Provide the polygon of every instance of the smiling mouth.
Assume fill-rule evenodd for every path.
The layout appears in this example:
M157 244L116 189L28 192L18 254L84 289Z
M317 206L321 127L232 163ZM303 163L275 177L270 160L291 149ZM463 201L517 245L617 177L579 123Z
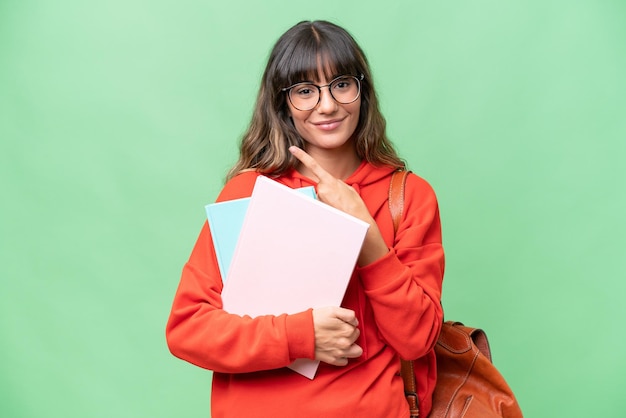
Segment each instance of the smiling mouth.
M337 128L343 121L343 119L336 119L332 120L319 122L315 122L314 125L318 128L322 130L332 130Z

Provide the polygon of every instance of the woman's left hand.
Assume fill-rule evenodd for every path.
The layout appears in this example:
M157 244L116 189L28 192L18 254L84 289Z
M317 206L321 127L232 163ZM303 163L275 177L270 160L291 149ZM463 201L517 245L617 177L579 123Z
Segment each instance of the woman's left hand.
M316 189L319 200L342 211L366 222L370 225L359 257L358 264L362 266L370 263L385 255L389 250L386 245L375 221L361 198L354 188L329 173L312 157L303 150L293 145L289 150L301 163L317 177L318 181Z

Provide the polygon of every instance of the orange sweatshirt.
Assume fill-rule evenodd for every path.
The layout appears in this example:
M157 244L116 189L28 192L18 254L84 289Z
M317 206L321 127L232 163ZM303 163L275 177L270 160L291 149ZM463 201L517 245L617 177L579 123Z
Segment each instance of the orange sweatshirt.
M222 310L221 292L223 287L209 229L205 222L191 255L183 270L166 329L168 346L174 355L195 365L214 371L211 401L211 417L216 418L250 418L339 417L405 418L409 416L399 372L399 357L416 359L416 372L422 416L429 412L436 378L436 364L433 349L444 317L440 302L444 265L439 214L436 196L427 182L414 174L409 175L406 186L403 218L395 238L388 203L388 192L392 169L363 163L345 182L357 190L377 223L390 251L380 259L366 266L355 268L342 305L356 312L361 333L356 343L363 348L363 355L342 368L321 363L315 378L310 380L285 367L298 358L314 358L314 336L312 310L292 315L249 317L230 314ZM228 181L217 200L221 201L250 196L258 173L246 172ZM293 188L314 185L313 181L294 170L275 180Z

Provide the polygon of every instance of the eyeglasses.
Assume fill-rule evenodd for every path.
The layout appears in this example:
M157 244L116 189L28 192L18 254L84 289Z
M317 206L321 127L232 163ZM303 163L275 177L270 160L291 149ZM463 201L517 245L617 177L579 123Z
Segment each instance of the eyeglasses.
M334 100L341 104L348 104L354 102L359 98L361 86L361 82L364 78L363 73L359 77L346 75L340 76L332 80L329 84L321 86L308 82L300 82L280 90L288 93L289 102L297 109L303 111L311 110L317 106L321 99L321 90L324 86L329 88L329 92Z

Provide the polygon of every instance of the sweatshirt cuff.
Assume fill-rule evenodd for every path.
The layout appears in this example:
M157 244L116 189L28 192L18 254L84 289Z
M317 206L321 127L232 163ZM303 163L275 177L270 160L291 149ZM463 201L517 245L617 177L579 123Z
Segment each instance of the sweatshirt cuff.
M390 250L386 255L371 263L362 267L357 267L357 272L360 277L365 290L368 291L374 290L389 284L389 277L398 277L402 275L406 268L397 257L395 251Z
M315 355L315 339L312 313L312 309L303 312L286 316L286 331L288 343L289 357L294 360L300 358L314 359Z

